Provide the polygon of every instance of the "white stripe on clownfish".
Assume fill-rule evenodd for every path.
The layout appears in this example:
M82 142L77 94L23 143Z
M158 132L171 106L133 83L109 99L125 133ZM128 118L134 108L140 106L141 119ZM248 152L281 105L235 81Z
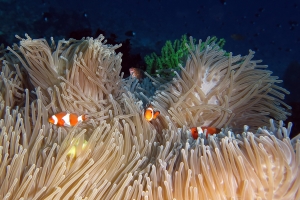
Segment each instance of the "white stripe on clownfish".
M69 127L74 126L78 123L86 120L87 118L87 116L86 115L82 115L78 116L77 114L64 112L59 112L61 113L58 113L49 118L49 122L55 125L60 126L67 126Z

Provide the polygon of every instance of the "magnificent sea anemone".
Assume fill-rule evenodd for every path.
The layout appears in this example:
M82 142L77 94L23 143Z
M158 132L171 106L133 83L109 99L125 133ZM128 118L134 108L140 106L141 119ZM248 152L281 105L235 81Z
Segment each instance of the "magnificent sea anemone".
M119 47L106 44L103 36L78 40L61 40L57 44L52 40L50 46L45 39L32 39L26 35L26 39L19 38L20 44L0 50L1 61L0 126L0 199L171 199L300 199L300 150L299 135L290 140L291 123L285 128L283 122L289 114L290 107L283 102L286 90L277 85L280 81L257 60L252 60L254 52L250 51L248 56L227 54L214 43L204 42L204 48L200 48L201 40L195 44L191 38L188 46L190 54L187 59L186 63L170 82L160 77L147 77L141 82L131 77L125 79L121 73L121 54L116 54L115 49ZM87 114L89 119L73 127L58 127L48 123L49 116L62 111L79 114ZM221 132L207 137L201 133L197 139L192 138L190 127L209 126L219 128ZM145 104L150 102L160 113L158 118L150 122L144 119Z

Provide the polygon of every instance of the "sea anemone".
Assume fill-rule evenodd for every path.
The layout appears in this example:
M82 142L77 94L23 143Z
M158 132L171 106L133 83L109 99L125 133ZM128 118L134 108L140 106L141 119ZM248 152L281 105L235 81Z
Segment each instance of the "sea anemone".
M254 52L250 51L248 56L236 56L228 55L215 44L206 41L205 48L200 50L200 43L194 44L192 38L189 47L190 54L185 65L172 81L165 81L159 77L149 77L141 84L131 78L124 79L121 70L121 54L116 54L115 49L119 47L106 44L104 37L62 40L56 46L53 40L50 46L45 39L32 39L26 35L26 39L19 38L21 43L0 51L1 58L0 129L0 199L233 199L299 199L300 151L299 135L290 141L291 123L285 128L281 120L285 120L290 107L283 102L284 95L287 91L275 84L280 81L256 61L252 60ZM62 111L88 115L89 120L72 127L58 127L47 122L51 115ZM207 137L200 134L196 140L190 136L190 127L203 125L221 128L221 132ZM161 113L158 118L150 122L143 118L144 102L150 103ZM157 90L146 95L143 91L146 86Z

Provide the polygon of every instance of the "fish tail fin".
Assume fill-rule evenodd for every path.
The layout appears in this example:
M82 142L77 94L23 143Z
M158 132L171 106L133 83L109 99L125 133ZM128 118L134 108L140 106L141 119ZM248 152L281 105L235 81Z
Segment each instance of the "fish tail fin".
M89 119L88 115L87 114L83 114L82 117L83 122L84 121Z
M159 116L160 112L161 111L156 111L153 116L154 120L155 119Z

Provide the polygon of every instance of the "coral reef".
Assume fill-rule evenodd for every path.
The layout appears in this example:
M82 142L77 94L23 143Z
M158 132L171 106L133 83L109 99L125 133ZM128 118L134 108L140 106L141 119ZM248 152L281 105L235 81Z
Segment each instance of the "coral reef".
M20 44L1 51L0 136L0 199L175 199L299 199L300 173L300 135L290 140L291 123L285 128L282 121L289 113L285 110L291 108L283 102L286 90L275 84L281 82L267 70L265 65L259 65L260 61L252 60L254 52L246 56L227 54L216 44L207 39L201 49L201 40L196 45L191 37L188 47L189 55L184 67L180 66L180 71L175 71L175 77L170 81L149 76L140 83L131 77L124 79L121 70L121 54L116 54L114 50L120 46L106 44L103 36L78 40L61 40L55 45L53 38L50 46L45 39L32 39L28 35L26 39L19 38ZM62 111L88 115L89 119L73 127L58 127L47 122L51 115ZM190 127L203 125L220 128L221 132L207 138L201 133L196 141L191 137ZM152 122L145 121L143 113L145 103L150 103L162 113Z
M169 76L171 78L175 75L172 70L179 71L180 69L179 65L183 65L187 58L189 53L188 49L189 48L185 45L188 44L188 39L186 35L182 35L181 39L176 39L173 43L169 40L168 39L163 47L162 47L160 56L155 53L149 54L151 55L146 55L144 58L146 65L146 69L147 73L153 75L157 74L167 80ZM215 36L211 38L210 38L208 42L207 43L209 44L213 42L217 43L219 47L223 48L225 44L225 40L223 39L218 40ZM205 48L202 44L201 49Z

